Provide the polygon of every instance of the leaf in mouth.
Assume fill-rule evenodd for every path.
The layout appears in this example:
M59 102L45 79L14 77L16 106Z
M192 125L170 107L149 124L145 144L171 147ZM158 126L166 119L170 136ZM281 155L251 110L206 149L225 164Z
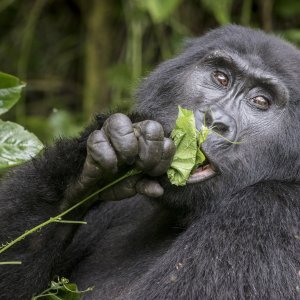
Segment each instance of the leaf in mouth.
M171 135L176 147L176 151L173 160L169 169L167 172L168 177L171 183L178 186L184 186L186 183L192 171L198 167L203 164L206 158L204 154L200 148L202 144L206 139L209 133L210 133L210 129L203 125L200 132L197 129L195 123L195 119L193 111L188 110L178 106L179 111L175 127L172 132Z

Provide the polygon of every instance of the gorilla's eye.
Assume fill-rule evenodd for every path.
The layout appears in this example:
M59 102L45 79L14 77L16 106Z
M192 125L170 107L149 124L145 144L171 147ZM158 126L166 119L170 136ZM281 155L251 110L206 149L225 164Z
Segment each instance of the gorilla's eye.
M270 106L270 101L266 98L263 96L257 96L251 99L254 105L258 108L263 110L267 110Z
M214 73L212 74L214 79L216 80L218 84L222 85L224 87L228 87L229 81L229 79L227 75L222 72L218 71L214 71L216 72L212 72Z

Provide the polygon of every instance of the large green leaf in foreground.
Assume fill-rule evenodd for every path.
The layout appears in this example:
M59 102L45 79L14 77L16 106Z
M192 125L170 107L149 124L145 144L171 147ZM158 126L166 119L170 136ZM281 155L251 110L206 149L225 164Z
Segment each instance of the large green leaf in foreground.
M0 72L0 115L6 112L19 100L22 88L26 85L26 84L16 77L5 73Z
M43 146L37 137L31 133L27 131L21 126L15 123L9 122L10 121L5 122L0 119L0 169L11 167L22 163L30 159L40 152Z
M205 161L205 156L200 149L201 144L205 141L210 131L207 127L203 126L201 131L197 131L195 124L195 119L193 111L188 110L184 109L179 106L179 111L175 127L172 132L171 135L176 147L176 152L173 159L172 163L167 173L169 179L172 184L179 186L185 185L192 171L199 166Z

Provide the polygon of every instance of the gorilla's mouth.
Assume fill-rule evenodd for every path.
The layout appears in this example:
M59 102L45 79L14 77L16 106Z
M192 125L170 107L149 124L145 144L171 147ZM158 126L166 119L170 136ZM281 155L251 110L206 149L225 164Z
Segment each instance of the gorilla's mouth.
M190 176L187 182L189 184L197 183L211 178L215 176L217 173L214 166L209 161L205 161L207 162L203 165L194 170L192 174Z

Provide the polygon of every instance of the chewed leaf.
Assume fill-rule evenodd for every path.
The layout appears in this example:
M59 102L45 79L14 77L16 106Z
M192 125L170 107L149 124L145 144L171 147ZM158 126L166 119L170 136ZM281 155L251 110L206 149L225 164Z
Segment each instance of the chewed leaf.
M23 128L23 127L15 123L9 122L10 121L5 122L0 119L0 169L11 167L22 163L30 159L40 152L43 147L43 145L37 137Z
M198 143L200 147L202 143L206 140L208 135L211 133L211 129L210 129L207 127L203 125L201 129L202 130L198 132Z
M197 150L196 156L195 167L197 167L204 163L204 162L206 158L204 154L200 149L200 147L198 147Z
M201 129L201 131L198 131L197 138L197 149L196 158L195 167L197 167L204 163L204 162L206 158L204 154L201 150L200 148L202 144L206 140L208 135L211 131L210 129L203 125Z
M19 100L21 93L22 88L25 87L25 83L18 79L18 78L8 74L0 72L0 115L6 112Z
M199 132L195 125L195 118L193 112L189 110L184 109L179 106L179 111L178 116L175 127L172 132L171 135L176 147L176 152L173 159L172 163L167 173L169 179L172 184L179 186L185 185L192 171L199 166L205 161L205 157L204 153L200 149L201 144L205 141L210 131L207 127L203 126L202 130Z

